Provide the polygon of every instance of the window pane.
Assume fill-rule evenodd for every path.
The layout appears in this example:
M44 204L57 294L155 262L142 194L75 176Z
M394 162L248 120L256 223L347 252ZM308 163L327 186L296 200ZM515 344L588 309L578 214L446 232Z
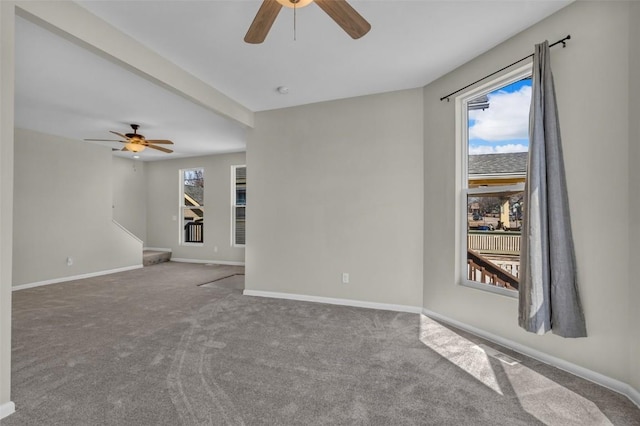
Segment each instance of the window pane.
M246 167L237 167L235 170L235 205L246 205Z
M246 167L236 167L236 183L246 183Z
M203 169L196 169L192 170L184 170L184 206L203 206L204 204L203 196L204 192L204 176Z
M496 89L489 93L471 100L467 103L468 109L468 156L494 154L521 153L528 151L528 139L529 111L531 99L531 78L529 77ZM501 164L485 164L485 168L474 171L478 173L511 173L514 165L507 163ZM475 173L470 169L470 176Z
M235 207L235 243L238 245L245 245L245 228L246 230L245 223L245 207Z
M497 194L479 195L468 195L467 202L467 278L468 280L517 290L520 259L520 246L522 219L522 192L506 192Z
M234 194L233 221L233 227L234 231L233 240L233 245L245 245L245 223L246 189L246 167L237 166L235 169L234 181L232 184L232 193Z
M236 189L236 205L246 205L246 188L237 186Z
M467 173L468 177L467 188L476 188L483 193L467 194L466 219L467 227L466 278L470 281L517 290L520 259L520 231L522 223L522 185L525 181L529 147L528 134L531 93L531 77L502 86L467 102Z
M183 208L183 241L186 243L203 243L203 209Z
M182 170L182 190L181 227L182 243L204 243L203 234L204 198L204 168L192 169Z

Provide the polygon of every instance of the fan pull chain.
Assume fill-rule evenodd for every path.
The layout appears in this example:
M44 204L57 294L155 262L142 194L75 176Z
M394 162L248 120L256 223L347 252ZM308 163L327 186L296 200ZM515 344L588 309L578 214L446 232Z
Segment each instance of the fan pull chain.
M297 6L297 2L295 2L294 5L294 26L293 24L294 30L294 41L296 41L296 16Z

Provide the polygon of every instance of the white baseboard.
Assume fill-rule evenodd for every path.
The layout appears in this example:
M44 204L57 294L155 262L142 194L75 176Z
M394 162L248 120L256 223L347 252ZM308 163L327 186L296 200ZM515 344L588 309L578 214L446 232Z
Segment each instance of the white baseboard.
M227 265L234 266L245 266L245 262L232 261L210 260L193 259L179 258L172 258L171 261L185 263L209 264Z
M10 401L0 405L0 419L7 417L15 412L15 407L14 402Z
M627 388L627 392L623 392L628 398L640 408L640 391L637 390L630 385L626 384Z
M405 312L418 314L422 312L422 308L415 306L401 305L381 303L363 301L347 299L332 298L297 294L275 292L252 290L245 289L242 295L261 297L282 299L312 302L355 307L401 312Z
M172 252L172 249L170 248L166 248L148 247L143 247L143 250L157 251L166 252Z
M105 275L121 272L142 268L144 266L142 264L108 270L107 270L90 273L71 276L36 282L23 284L12 287L12 291L16 291L26 289L47 285L82 279L90 278Z
M422 314L434 319L453 326L485 339L501 345L512 350L580 377L627 396L634 404L640 407L640 392L628 384L556 357L486 331L426 309L422 309Z

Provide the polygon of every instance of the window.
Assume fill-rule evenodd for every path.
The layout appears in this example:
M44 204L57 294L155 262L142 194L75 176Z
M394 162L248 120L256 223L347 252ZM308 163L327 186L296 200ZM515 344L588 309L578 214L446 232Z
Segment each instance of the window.
M204 215L204 168L196 168L194 169L186 169L180 171L181 192L180 201L180 214L181 218L180 223L181 244L202 244L204 241L203 235Z
M517 291L520 259L520 233L523 216L523 194L528 154L528 134L531 93L531 70L524 68L459 98L460 145L462 200L459 207L463 240L461 244L461 281L465 285L515 296Z
M241 247L245 245L245 239L246 229L245 225L246 197L246 166L242 165L243 166L232 166L232 241L232 245Z

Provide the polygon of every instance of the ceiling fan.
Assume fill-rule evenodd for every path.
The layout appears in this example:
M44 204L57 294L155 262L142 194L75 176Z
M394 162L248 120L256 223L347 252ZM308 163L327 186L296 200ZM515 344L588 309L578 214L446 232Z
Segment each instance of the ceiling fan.
M254 19L244 39L245 43L258 44L263 42L282 7L297 8L306 6L314 2L326 13L350 36L355 40L367 34L371 26L359 13L344 0L264 0Z
M122 149L122 151L140 152L141 151L148 147L154 149L167 153L172 153L172 150L156 145L167 144L173 144L173 142L169 140L148 140L141 134L136 133L140 125L134 124L130 124L131 128L133 129L133 133L128 133L124 134L113 131L109 131L125 140L115 140L93 139L85 139L83 140L88 141L120 142L126 144Z

